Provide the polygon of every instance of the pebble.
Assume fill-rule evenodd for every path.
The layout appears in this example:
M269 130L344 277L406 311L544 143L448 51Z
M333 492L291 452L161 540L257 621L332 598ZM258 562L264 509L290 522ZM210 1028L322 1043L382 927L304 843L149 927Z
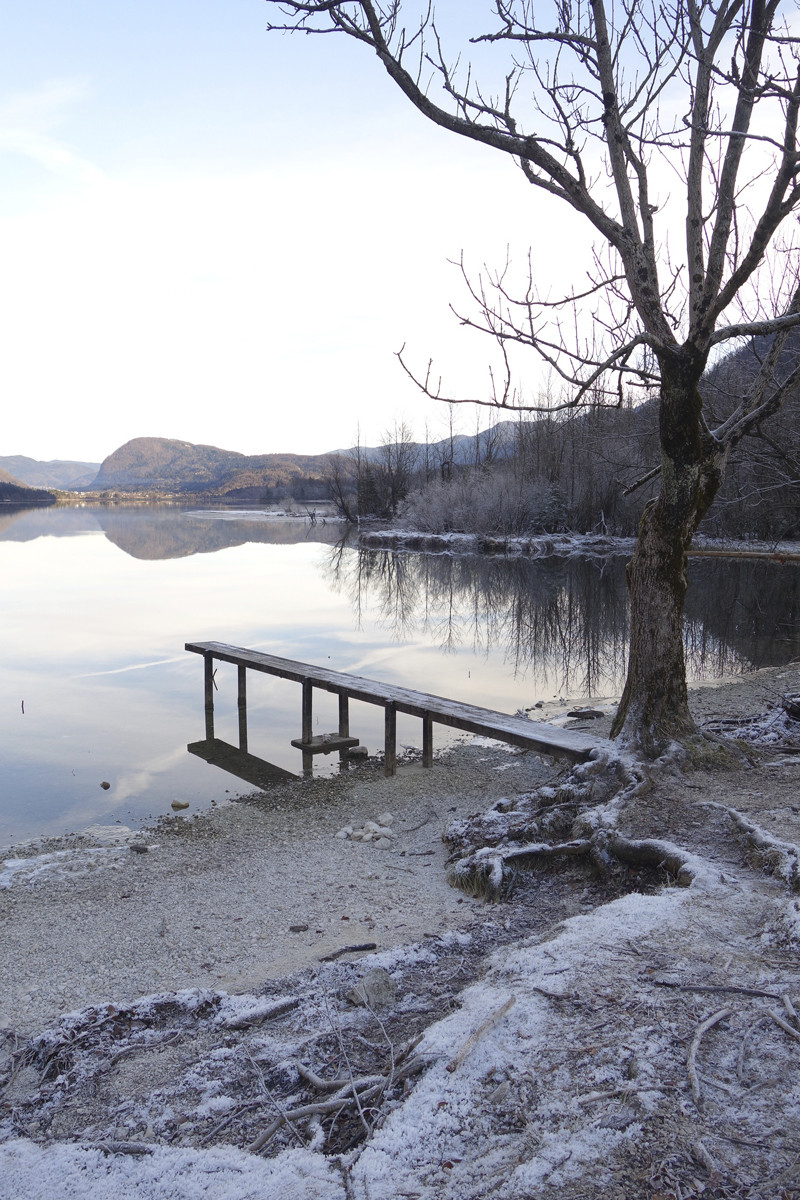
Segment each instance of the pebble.
M385 849L390 848L391 844L390 840L386 837L381 837L376 840L375 843L377 849Z
M145 842L130 842L130 850L135 853L141 854L148 853L149 847Z
M99 786L104 790L109 790L111 786L110 782L106 781L102 781Z
M176 811L187 809L190 807L190 802L183 800L176 799L171 802L171 808Z
M377 819L379 824L384 827L388 827L393 823L394 817L390 812L385 812L380 814Z

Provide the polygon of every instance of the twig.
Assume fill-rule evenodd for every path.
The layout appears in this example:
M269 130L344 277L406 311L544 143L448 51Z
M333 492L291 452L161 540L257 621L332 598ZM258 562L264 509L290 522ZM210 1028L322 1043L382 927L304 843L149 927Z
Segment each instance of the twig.
M332 1080L326 1080L318 1076L312 1071L298 1062L296 1064L299 1075L319 1091L337 1091L346 1086L352 1086L359 1090L386 1080L383 1074L359 1077L355 1079L342 1077Z
M146 1155L154 1153L155 1146L147 1143L142 1143L118 1141L99 1141L92 1144L92 1147L100 1150L104 1153L109 1154Z
M284 1124L318 1114L326 1114L356 1104L356 1096L346 1097L338 1096L326 1101L321 1101L282 1113L280 1117L275 1118L271 1123L246 1149L254 1153L258 1152ZM381 1086L377 1085L373 1088L369 1089L361 1096L362 1101L370 1099L381 1090Z
M773 1011L770 1011L769 1015L783 1030L800 1042L800 1033L786 1022L783 1018Z
M695 1159L708 1171L709 1175L719 1175L719 1166L702 1141L699 1138L692 1147L692 1153Z
M256 1108L263 1107L268 1102L267 1098L259 1100L240 1104L200 1140L200 1146L205 1145L215 1136L223 1130L235 1120L244 1112Z
M752 989L735 985L718 985L686 984L664 980L649 980L652 985L673 988L677 990L710 993L719 993L730 992L747 996L768 998L778 1000L782 998L779 994L756 989Z
M371 1135L371 1130L363 1111L359 1094L356 1088L352 1069L342 1036L340 1020L337 1013L335 1023L331 1015L328 999L326 995L325 1004L328 1019L336 1034L340 1050L346 1064L354 1099L362 1125L368 1138Z
M371 951L377 949L377 943L372 942L368 943L355 945L349 945L320 958L319 962L329 962L334 961L346 953Z
M767 1018L764 1014L745 1032L740 1049L737 1064L737 1079L741 1085L743 1082L744 1065L747 1043L751 1035Z
M292 1133L297 1140L300 1146L304 1146L304 1142L298 1130L291 1124L291 1120L286 1116L284 1110L276 1099L266 1084L263 1073L248 1050L246 1050L247 1057L257 1074L259 1078L261 1086L263 1092L281 1116L281 1121L285 1121L289 1126Z
M733 1009L725 1008L710 1016L700 1023L696 1030L691 1043L687 1059L687 1073L691 1087L693 1100L698 1109L702 1108L701 1090L695 1062L699 1046L703 1036L706 1032L723 1020L732 1015Z
M512 996L493 1014L474 1031L446 1067L448 1072L453 1073L469 1054L481 1038L499 1022L510 1010L517 1000Z
M290 998L278 1002L267 1011L251 1017L243 1016L239 1018L233 1018L225 1022L225 1027L232 1029L244 1029L285 1014L299 1006L300 998Z
M784 1006L789 1017L794 1021L796 1025L800 1024L800 1020L798 1019L798 1015L788 994L783 995Z

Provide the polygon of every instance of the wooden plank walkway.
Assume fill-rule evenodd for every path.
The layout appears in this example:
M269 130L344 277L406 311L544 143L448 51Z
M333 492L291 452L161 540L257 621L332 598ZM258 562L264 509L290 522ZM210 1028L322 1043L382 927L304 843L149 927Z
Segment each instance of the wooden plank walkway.
M207 741L214 740L214 661L228 662L238 667L239 740L241 751L247 751L246 674L249 669L297 682L302 686L302 731L300 739L292 741L304 752L304 769L310 766L310 755L340 748L342 755L358 741L349 735L349 699L385 707L385 774L395 775L397 764L396 715L400 712L421 718L423 723L423 766L430 767L433 761L433 724L437 723L572 761L586 761L594 749L610 744L604 739L499 712L321 667L217 642L191 642L184 645L186 650L203 656L205 665L205 716ZM323 740L312 735L313 695L314 687L339 695L339 729L336 738Z

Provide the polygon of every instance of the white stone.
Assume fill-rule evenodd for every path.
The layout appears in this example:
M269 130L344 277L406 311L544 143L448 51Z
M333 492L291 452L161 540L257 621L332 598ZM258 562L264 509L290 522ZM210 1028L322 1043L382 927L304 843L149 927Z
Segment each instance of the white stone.
M380 837L391 838L392 834L391 829L378 827L374 832L375 836Z
M370 820L364 823L364 832L377 832L380 827L376 822Z
M336 839L346 840L350 835L347 829L341 829L334 835Z
M386 827L392 824L394 819L392 814L389 812L384 812L378 816L378 821L380 825Z
M391 844L390 840L386 837L380 837L375 841L376 848L380 849L384 849L389 848Z

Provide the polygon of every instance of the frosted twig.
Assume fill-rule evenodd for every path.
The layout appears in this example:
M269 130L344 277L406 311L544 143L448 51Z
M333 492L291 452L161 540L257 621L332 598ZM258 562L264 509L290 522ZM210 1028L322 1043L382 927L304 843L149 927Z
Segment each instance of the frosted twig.
M699 1138L692 1147L692 1153L696 1160L708 1171L710 1175L715 1175L719 1173L719 1166L702 1141Z
M246 1149L254 1153L259 1151L284 1124L318 1114L324 1114L334 1112L358 1103L358 1096L354 1095L349 1097L338 1096L326 1101L321 1101L292 1110L281 1113ZM367 1090L362 1094L361 1099L369 1100L381 1090L381 1085Z
M703 1035L717 1024L731 1015L733 1010L729 1008L725 1008L710 1016L700 1023L696 1030L691 1043L687 1059L687 1073L691 1087L693 1100L698 1109L702 1107L701 1089L696 1067L696 1057Z
M499 1022L510 1010L516 1002L516 998L512 996L493 1014L478 1027L447 1065L446 1070L453 1073L469 1054L481 1038Z
M794 1021L795 1025L800 1025L800 1020L798 1019L798 1015L788 994L783 995L784 1006L789 1017Z
M770 1011L771 1018L786 1032L800 1042L800 1033L790 1025L779 1015L773 1011Z
M737 1078L740 1084L743 1082L743 1078L744 1066L747 1043L751 1035L767 1018L764 1014L745 1032L740 1049L737 1064Z

